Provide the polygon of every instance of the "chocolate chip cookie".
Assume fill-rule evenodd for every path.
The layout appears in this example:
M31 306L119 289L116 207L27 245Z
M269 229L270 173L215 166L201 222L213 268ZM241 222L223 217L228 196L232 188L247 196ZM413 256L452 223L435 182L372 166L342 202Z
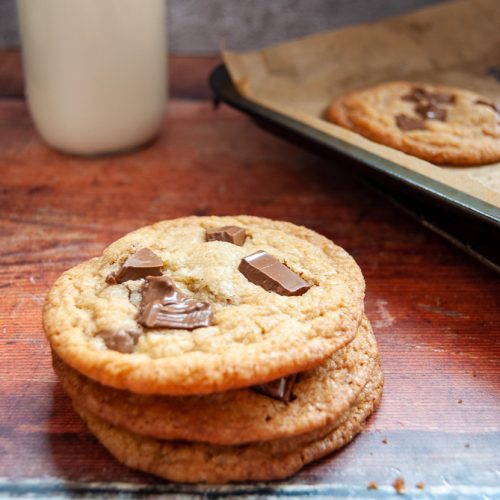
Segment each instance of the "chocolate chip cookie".
M481 165L500 161L500 105L492 100L467 90L452 87L400 81L385 83L363 90L353 92L336 99L327 110L326 116L329 121L358 133L370 139L439 165L468 166Z
M354 340L316 368L299 374L294 383L289 385L290 395L285 401L270 397L254 387L203 396L174 397L137 395L130 392L106 387L80 374L54 356L54 368L66 391L78 405L84 407L91 413L114 425L135 433L163 439L197 441L226 445L257 441L272 440L307 433L335 422L353 404L368 381L369 377L378 361L378 348L368 320L365 317Z
M93 415L84 408L75 403L75 408L101 443L121 462L133 468L148 472L173 481L190 482L223 483L233 481L262 481L284 478L296 472L308 463L316 460L347 444L363 427L365 421L378 405L382 393L383 375L377 364L371 375L371 379L353 406L349 409L335 422L311 433L294 437L235 446L215 445L177 441L166 441L138 435L115 426Z
M264 384L317 366L355 338L363 313L364 281L357 264L343 249L311 230L288 223L247 216L234 217L191 217L157 223L130 233L107 248L102 255L70 269L57 280L47 297L43 318L45 331L53 350L68 365L87 377L108 386L141 394L172 395L199 395Z

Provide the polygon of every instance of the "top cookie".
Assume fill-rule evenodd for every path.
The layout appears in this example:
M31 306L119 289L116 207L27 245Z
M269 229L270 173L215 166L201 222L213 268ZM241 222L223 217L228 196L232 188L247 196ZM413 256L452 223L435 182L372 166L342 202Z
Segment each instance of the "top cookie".
M316 366L354 338L363 312L364 282L358 266L345 251L311 230L288 223L246 216L233 217L192 217L161 222L130 233L107 248L101 257L85 262L66 272L56 281L47 298L44 313L44 328L53 349L67 364L102 384L143 394L187 395L206 394L262 383ZM206 229L235 226L245 229L246 237L242 245L226 241L207 241ZM159 277L126 279L129 275L126 269L131 260ZM277 265L263 271L257 268L261 250L278 260ZM153 259L143 253L138 260L136 253L145 247L160 259L163 265L159 272ZM179 309L192 315L189 322L176 323ZM174 322L168 327L156 326L173 318ZM161 298L155 302L159 287L163 290ZM286 282L288 272L295 281ZM264 272L270 274L262 279L258 274Z
M331 104L326 115L328 120L376 141L437 164L462 166L487 164L500 160L500 106L489 99L473 92L452 87L406 82L389 82L340 97Z

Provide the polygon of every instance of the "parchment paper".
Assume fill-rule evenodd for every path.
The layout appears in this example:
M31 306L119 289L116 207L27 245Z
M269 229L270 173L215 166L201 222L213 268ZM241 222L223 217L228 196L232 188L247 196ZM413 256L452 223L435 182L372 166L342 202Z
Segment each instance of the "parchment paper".
M332 99L346 92L382 82L400 79L448 84L476 91L495 100L500 101L500 0L459 0L377 22L310 36L280 44L255 52L240 53L224 50L223 57L234 84L242 95L251 100L359 147L369 151L496 206L500 208L500 163L475 167L440 167L425 161L371 141L357 134L325 121L322 116Z

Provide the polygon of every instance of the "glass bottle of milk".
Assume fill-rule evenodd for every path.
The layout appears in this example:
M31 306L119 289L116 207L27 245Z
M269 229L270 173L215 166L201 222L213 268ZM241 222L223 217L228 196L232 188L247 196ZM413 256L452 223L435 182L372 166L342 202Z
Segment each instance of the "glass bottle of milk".
M166 65L166 0L16 0L20 25L27 98L33 119L40 134L47 143L60 150L76 154L89 155L109 153L132 149L153 139L158 133L163 121L167 98Z

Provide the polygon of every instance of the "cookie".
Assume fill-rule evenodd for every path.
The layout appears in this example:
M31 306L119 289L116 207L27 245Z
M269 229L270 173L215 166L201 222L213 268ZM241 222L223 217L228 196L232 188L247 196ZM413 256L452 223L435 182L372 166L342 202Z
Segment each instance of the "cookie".
M364 90L356 91L336 99L330 106L326 114L328 120L362 135L370 139L439 165L471 166L492 163L500 160L500 105L485 97L467 90L452 87L400 81L381 84Z
M54 368L65 390L78 405L85 408L91 413L117 426L138 434L156 437L161 439L199 441L217 444L237 444L255 441L271 440L306 433L330 424L335 421L352 405L367 382L369 376L378 360L378 348L368 320L365 317L354 340L321 365L300 375L293 388L293 399L288 403L277 401L250 389L241 389L199 397L146 396L109 388L84 377L54 356Z
M365 421L378 405L382 394L383 378L381 369L377 366L372 375L372 380L364 389L355 405L344 414L338 422L309 434L285 439L235 446L214 445L176 441L165 441L137 435L114 426L95 416L83 408L75 404L75 408L87 424L90 430L117 460L130 467L154 474L163 478L175 481L191 483L195 482L220 483L242 481L264 481L288 477L309 463L321 458L351 441L362 429Z
M161 222L132 232L108 247L100 257L89 260L65 272L56 282L47 296L43 317L44 329L52 348L63 361L86 376L108 386L141 394L199 395L255 385L316 367L354 338L363 314L364 280L356 263L343 249L311 230L288 223L247 216L233 217L191 217ZM207 230L234 225L244 229L246 237L242 245L227 241L207 241ZM162 261L161 276L137 277L155 270L157 262L142 254L139 260L135 254L146 248ZM133 279L127 279L130 268L134 268Z

